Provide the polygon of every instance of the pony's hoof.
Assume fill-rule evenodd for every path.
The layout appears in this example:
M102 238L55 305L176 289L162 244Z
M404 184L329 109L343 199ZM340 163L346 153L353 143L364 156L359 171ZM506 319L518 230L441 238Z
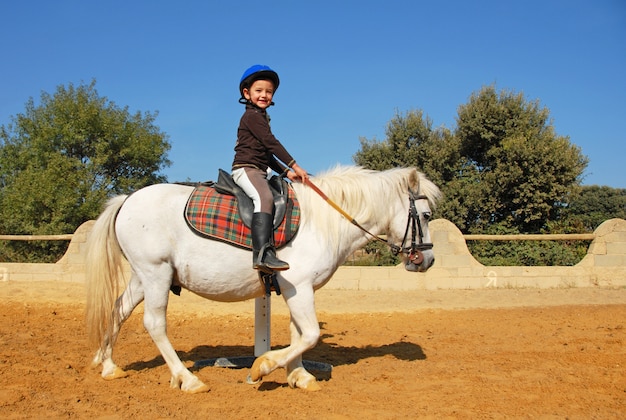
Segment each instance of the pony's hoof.
M102 377L106 380L111 380L115 379L124 378L128 376L128 373L122 369L116 366L114 370L112 372L105 374L103 373Z
M191 394L196 394L200 393L209 392L210 390L209 386L201 382L200 383L193 387L189 389L183 389L184 392Z
M256 380L252 380L251 374L248 374L247 378L246 379L246 383L252 385L258 384L261 380L260 378Z
M321 386L319 385L315 376L306 371L303 367L299 367L294 370L289 374L287 379L288 383L291 388L297 388L302 389L306 391L317 391L321 390Z
M306 391L312 391L310 392L319 391L322 389L321 387L316 380L312 381L311 381L300 388Z
M170 387L175 389L178 388L187 393L192 394L207 392L210 390L209 387L196 377L192 375L183 379L183 375L179 376L172 376L170 380Z
M249 380L253 382L250 383L257 383L262 377L267 375L273 371L276 366L276 362L273 361L262 356L259 356L254 362L252 366L250 371Z
M294 382L287 380L291 388L296 389L294 388L301 389L307 391L318 391L322 388L314 377L312 378L302 378Z

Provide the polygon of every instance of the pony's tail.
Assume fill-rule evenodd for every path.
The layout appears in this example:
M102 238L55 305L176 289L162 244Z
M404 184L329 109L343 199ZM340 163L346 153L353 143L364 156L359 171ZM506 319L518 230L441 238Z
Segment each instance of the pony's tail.
M101 349L111 340L117 315L113 311L116 299L119 295L119 279L122 268L122 252L115 234L115 223L116 217L127 196L122 195L110 199L105 209L95 222L87 243L87 249L85 265L86 275L86 291L87 295L86 310L86 323L89 340L91 344Z

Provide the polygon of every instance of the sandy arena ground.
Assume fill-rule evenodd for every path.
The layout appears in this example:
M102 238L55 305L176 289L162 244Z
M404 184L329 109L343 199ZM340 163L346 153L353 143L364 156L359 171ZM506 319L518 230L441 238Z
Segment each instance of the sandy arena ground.
M289 389L283 369L275 372L256 385L246 384L247 370L206 367L193 370L212 389L207 394L189 395L169 387L169 371L142 325L141 306L125 325L116 348L116 362L129 372L129 377L106 382L89 364L93 355L87 344L84 322L84 290L80 284L54 282L22 283L9 281L0 284L0 418L180 419L215 418L357 419L436 418L626 418L626 289L505 289L402 292L376 292L320 290L316 301L322 336L315 350L305 353L305 359L333 364L332 374L316 372L323 390L316 392ZM254 302L223 304L205 301L183 290L183 297L171 296L168 333L182 360L191 367L195 361L214 357L252 355L254 342ZM288 319L282 298L273 297L272 347L282 347L288 343Z

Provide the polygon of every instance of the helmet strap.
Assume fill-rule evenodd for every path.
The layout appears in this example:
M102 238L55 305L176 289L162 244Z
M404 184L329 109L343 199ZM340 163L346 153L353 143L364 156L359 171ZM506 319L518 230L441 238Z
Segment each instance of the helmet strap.
M245 104L244 105L250 104L254 106L255 106L252 102L243 97L242 97L237 101L241 104ZM276 104L272 101L268 107L269 109L269 106L273 106Z

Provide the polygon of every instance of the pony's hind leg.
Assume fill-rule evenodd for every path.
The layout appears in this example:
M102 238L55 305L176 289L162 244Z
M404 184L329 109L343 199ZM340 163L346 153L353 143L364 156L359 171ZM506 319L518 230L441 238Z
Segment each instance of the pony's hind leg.
M102 376L105 380L126 377L127 373L116 365L112 358L113 349L120 331L122 324L126 321L138 304L142 302L144 298L143 288L137 277L133 274L127 287L120 297L116 300L114 309L113 322L110 335L106 335L103 343L102 343L93 360L92 366L96 366L102 363Z
M170 370L171 374L170 386L173 388L179 388L184 391L190 393L197 393L210 391L207 385L206 385L186 368L178 356L167 336L166 327L166 313L169 296L170 281L162 282L151 282L149 288L146 288L146 293L144 305L144 326L159 350ZM167 278L171 279L172 274L170 269L162 266L148 277L157 280Z

